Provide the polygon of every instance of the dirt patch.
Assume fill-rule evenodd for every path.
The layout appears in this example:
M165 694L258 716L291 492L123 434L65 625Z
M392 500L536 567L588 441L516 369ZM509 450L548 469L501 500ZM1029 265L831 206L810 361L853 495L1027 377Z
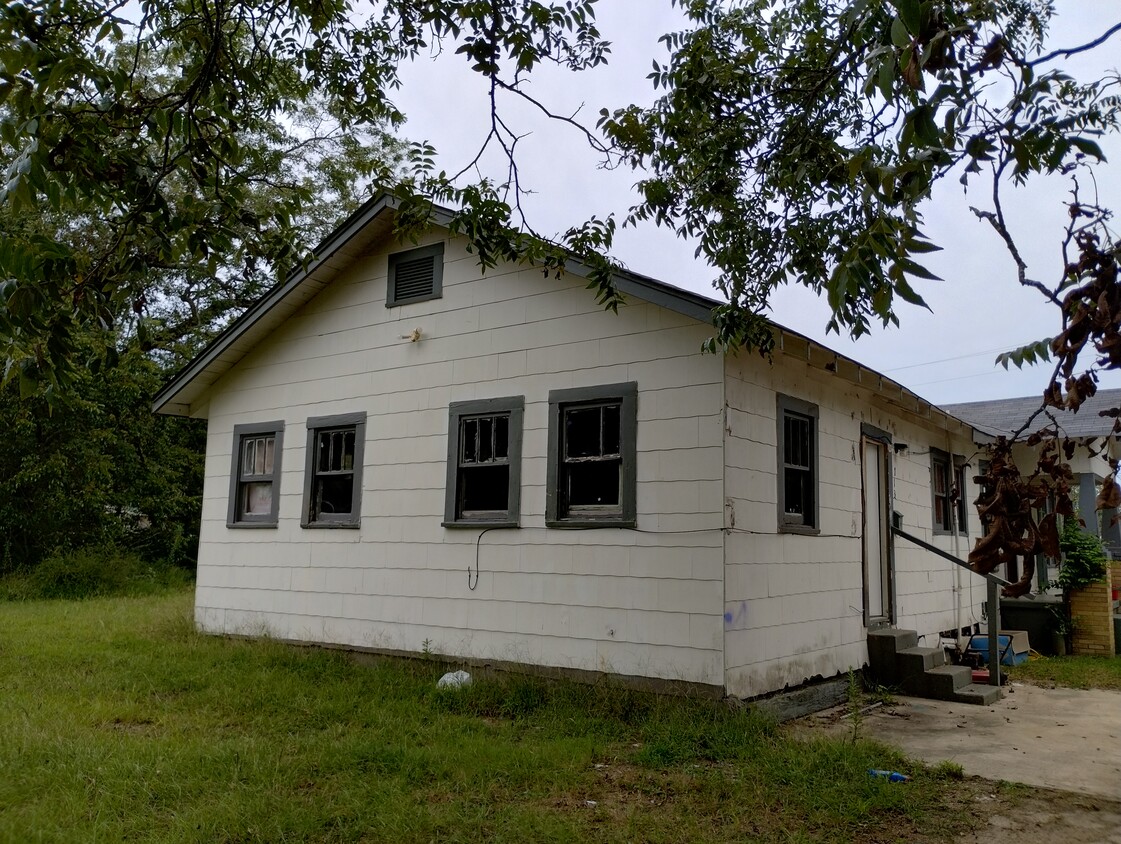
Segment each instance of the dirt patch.
M961 801L961 810L969 817L971 830L956 838L957 844L1121 844L1121 804L1107 799L1042 788L1022 789L1013 797L1003 794L990 782L977 778L970 778L976 781L968 791L970 797Z

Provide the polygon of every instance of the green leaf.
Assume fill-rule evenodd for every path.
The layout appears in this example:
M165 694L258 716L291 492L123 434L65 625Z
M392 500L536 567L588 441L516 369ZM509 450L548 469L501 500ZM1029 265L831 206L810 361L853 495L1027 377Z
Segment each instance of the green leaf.
M1095 142L1089 139L1079 136L1072 136L1067 139L1071 145L1075 147L1081 152L1104 162L1106 159L1100 146Z
M894 46L901 49L910 46L913 40L904 21L897 16L893 21L891 27L891 39Z
M910 32L917 37L920 32L922 24L922 5L920 0L895 0L895 5L899 11L899 15Z
M925 301L909 284L905 279L901 277L894 282L893 286L897 294L905 301L913 305L919 306L931 310Z

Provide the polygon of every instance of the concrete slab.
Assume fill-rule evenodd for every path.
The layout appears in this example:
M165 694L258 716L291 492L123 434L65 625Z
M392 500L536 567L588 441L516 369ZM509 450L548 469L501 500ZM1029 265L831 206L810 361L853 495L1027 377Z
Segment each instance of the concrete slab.
M990 706L977 706L900 696L895 705L876 708L863 715L861 734L898 747L906 754L931 764L947 759L960 764L966 774L1076 792L1121 801L1121 692L1100 690L1047 689L1021 684L1004 687L1004 699ZM852 731L847 719L820 717L815 725L831 731Z

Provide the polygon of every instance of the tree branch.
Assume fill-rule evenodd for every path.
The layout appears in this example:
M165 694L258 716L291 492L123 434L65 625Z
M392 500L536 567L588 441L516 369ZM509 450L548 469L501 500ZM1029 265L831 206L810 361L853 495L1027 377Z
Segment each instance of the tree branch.
M1121 30L1121 23L1117 23L1096 39L1078 47L1058 50L1026 63L1029 66L1033 67L1047 62L1059 57L1068 58L1073 55L1091 50L1099 46Z

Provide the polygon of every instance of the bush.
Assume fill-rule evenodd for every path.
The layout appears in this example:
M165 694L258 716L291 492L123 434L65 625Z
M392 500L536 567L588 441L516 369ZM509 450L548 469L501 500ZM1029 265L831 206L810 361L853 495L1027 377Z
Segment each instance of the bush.
M1107 558L1101 542L1098 538L1083 531L1077 520L1068 518L1065 521L1060 543L1063 554L1063 560L1057 580L1065 592L1075 589L1080 589L1102 580L1106 574Z
M114 547L89 547L71 551L54 553L29 572L11 575L0 581L0 597L9 600L80 599L98 596L150 594L184 586L189 582L189 574L177 567L147 563L136 553L123 551Z

